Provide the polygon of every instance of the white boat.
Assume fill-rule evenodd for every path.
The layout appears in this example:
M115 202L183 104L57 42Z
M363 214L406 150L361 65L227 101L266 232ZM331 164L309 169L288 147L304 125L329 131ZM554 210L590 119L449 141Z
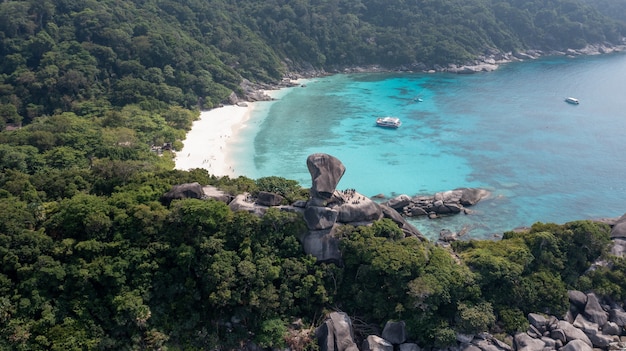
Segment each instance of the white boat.
M389 128L398 128L402 124L399 118L395 117L387 116L383 117L381 117L377 118L376 123L377 126Z
M575 98L571 97L567 97L565 100L565 102L572 104L576 104L577 105L579 104L579 100Z

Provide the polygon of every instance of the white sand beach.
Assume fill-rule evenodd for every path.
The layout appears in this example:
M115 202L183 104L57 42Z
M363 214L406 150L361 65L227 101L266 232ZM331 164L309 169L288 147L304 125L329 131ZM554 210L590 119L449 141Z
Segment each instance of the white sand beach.
M187 133L183 149L176 153L175 168L181 170L187 170L201 168L208 170L210 174L217 176L228 176L232 178L242 175L234 169L232 160L228 160L228 150L230 139L234 138L241 129L245 127L255 108L255 104L265 102L247 102L245 106L230 105L201 112L199 119L193 123L191 130ZM278 90L266 90L262 92L275 100L281 97L288 92L290 88L283 88ZM292 80L294 87L309 81L305 79Z
M235 176L235 171L232 167L232 162L227 161L227 154L226 150L229 139L244 125L246 120L250 117L253 107L251 103L246 106L238 106L232 105L201 112L200 118L193 123L192 128L187 134L183 149L176 154L175 165L175 169L186 170L198 168L207 169L210 174L218 176Z

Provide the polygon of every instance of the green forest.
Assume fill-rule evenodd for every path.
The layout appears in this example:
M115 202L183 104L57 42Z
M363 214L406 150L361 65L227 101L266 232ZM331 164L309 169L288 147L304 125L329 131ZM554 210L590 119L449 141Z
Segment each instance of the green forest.
M184 199L164 205L160 198L176 184L198 182L233 194L275 191L291 201L307 199L309 189L277 176L259 179L218 177L201 170L174 171L174 151L181 149L186 133L201 111L221 105L233 94L243 96L241 81L273 85L287 74L311 69L331 72L340 67L376 64L392 69L466 62L488 51L562 50L600 43L618 44L626 34L625 7L620 1L416 0L297 0L293 1L211 0L4 0L0 4L0 349L14 350L231 350L251 341L263 348L290 346L293 351L318 349L311 332L329 311L342 311L380 327L388 320L406 320L411 339L425 346L450 346L456 332L514 332L527 327L526 314L540 310L559 315L567 309L567 289L590 291L619 300L626 298L626 261L608 255L609 226L585 221L561 225L538 223L525 232L506 232L500 241L457 241L450 250L402 235L394 223L384 219L369 227L343 227L340 232L343 266L321 264L304 253L298 239L306 225L299 214L271 210L261 219L246 212L232 212L226 204L213 200ZM586 271L599 256L611 261L612 267ZM289 326L298 318L304 323L298 331Z

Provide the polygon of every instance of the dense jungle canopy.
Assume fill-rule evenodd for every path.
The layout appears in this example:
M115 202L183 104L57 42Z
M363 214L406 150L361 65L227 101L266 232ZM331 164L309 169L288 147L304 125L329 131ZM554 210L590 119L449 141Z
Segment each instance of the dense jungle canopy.
M199 112L222 103L233 92L241 94L240 82L273 83L292 71L376 64L391 68L464 62L486 52L579 48L592 43L619 43L626 32L624 1L404 0L179 0L5 0L0 2L0 295L0 349L15 350L201 350L234 349L250 341L264 348L288 345L294 350L315 349L308 327L315 326L327 311L342 310L378 326L390 319L406 319L411 339L423 345L447 346L454 341L455 332L494 330L510 333L526 327L525 314L535 311L564 312L567 288L626 298L625 261L608 256L615 269L603 267L587 272L593 261L608 254L609 227L585 221L558 225L538 223L527 231L505 233L501 241L459 242L448 250L413 238L401 238L394 223L383 219L370 227L344 227L341 232L344 267L317 263L303 252L297 237L305 225L297 214L270 210L263 218L232 210L219 201L188 199L165 205L159 198L175 184L194 182L215 186L230 193L275 191L290 201L307 198L308 191L292 181L276 177L257 179L216 177L203 170L173 171L173 156ZM302 318L304 327L298 335L286 328L295 318Z

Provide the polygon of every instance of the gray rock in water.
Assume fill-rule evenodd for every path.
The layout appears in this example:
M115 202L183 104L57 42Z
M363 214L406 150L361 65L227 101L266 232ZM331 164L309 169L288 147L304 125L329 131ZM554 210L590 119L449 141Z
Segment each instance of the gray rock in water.
M407 195L403 194L393 198L385 202L384 204L392 208L397 211L402 211L403 208L407 206L411 203L411 198Z
M161 201L164 205L168 206L173 200L190 198L199 199L204 198L204 194L203 187L199 183L195 182L193 183L187 183L173 186L172 189L161 197Z
M460 203L464 206L472 206L474 205L483 199L489 196L490 192L484 189L470 188L462 188L456 190L461 190L462 194L460 199Z
M315 197L327 199L331 198L335 190L337 185L345 172L345 166L336 158L330 155L321 153L316 153L307 157L307 167L312 179L311 195Z

